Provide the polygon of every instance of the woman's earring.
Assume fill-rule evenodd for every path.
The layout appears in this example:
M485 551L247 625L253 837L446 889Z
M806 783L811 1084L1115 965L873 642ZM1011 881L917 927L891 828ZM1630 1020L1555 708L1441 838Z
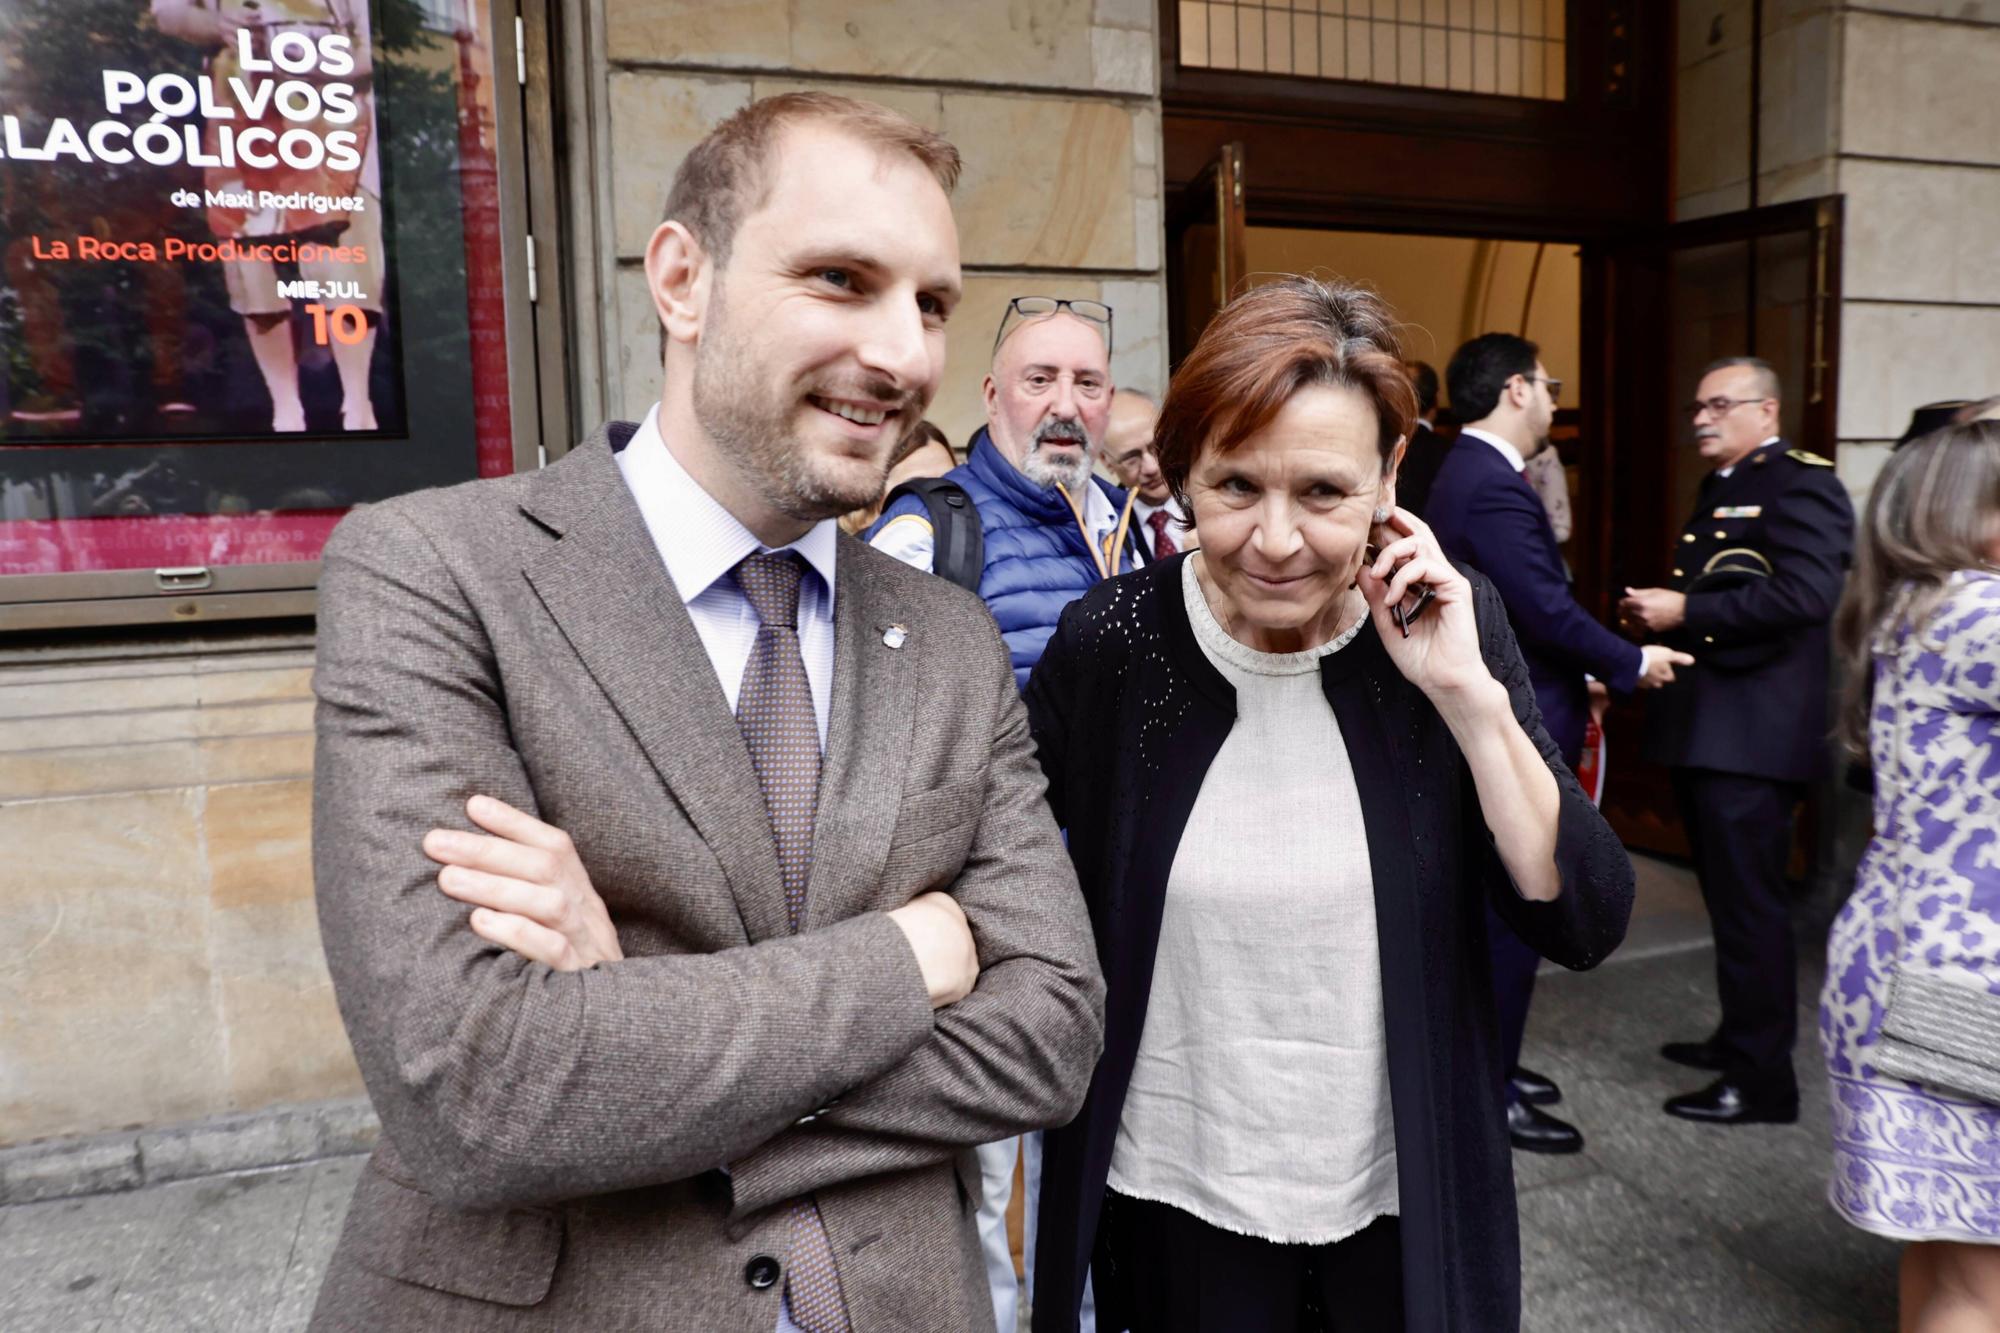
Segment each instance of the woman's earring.
M1385 506L1377 506L1373 513L1373 522L1378 525L1386 523L1390 516L1390 509Z

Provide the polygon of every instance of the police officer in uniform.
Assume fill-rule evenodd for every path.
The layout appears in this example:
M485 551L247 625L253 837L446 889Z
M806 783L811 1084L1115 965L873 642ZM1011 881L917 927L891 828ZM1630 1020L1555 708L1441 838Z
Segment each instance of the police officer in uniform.
M1693 515L1675 545L1669 587L1628 590L1619 608L1627 625L1691 653L1697 661L1650 702L1644 754L1672 769L1673 785L1714 932L1721 1021L1715 1032L1703 1040L1670 1042L1660 1049L1665 1058L1718 1076L1704 1088L1667 1100L1668 1114L1709 1124L1792 1123L1799 1105L1792 1056L1797 1024L1796 959L1784 881L1795 808L1823 764L1828 731L1829 623L1839 600L1852 545L1854 511L1829 459L1789 446L1779 435L1781 383L1767 362L1742 356L1717 362L1704 373L1690 410L1699 451L1712 470L1702 483Z

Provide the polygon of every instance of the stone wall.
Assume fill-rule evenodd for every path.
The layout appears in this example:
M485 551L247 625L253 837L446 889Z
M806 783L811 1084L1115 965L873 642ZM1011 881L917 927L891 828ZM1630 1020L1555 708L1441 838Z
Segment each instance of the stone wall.
M966 167L955 198L967 295L950 323L947 376L931 415L960 446L985 420L978 390L1006 299L1023 294L1097 298L1115 307L1114 375L1118 381L1156 390L1164 387L1165 356L1158 84L1153 0L1015 0L990 4L939 4L932 0L857 0L837 5L755 0L692 7L675 0L602 0L587 35L605 81L593 141L601 189L579 222L611 260L588 279L608 288L598 306L616 326L597 331L603 355L601 410L636 419L659 397L658 323L639 266L674 170L689 147L724 117L756 98L792 89L823 88L886 103L951 138Z
M1842 14L1839 188L1847 195L1840 410L1844 478L1870 481L1918 403L2000 393L2000 104L1991 91L2000 85L2000 0L1874 0L1868 11Z
M182 651L12 649L0 661L0 932L10 945L0 972L0 1147L47 1136L89 1133L356 1094L361 1087L332 999L316 929L309 862L311 735L310 643L264 638L182 645Z
M1913 407L1928 401L2000 393L2000 105L1985 91L2000 82L2000 0L1872 0L1864 6L1818 0L1765 0L1757 202L1770 204L1834 193L1846 196L1838 421L1840 475L1858 500L1864 496ZM1707 216L1749 206L1750 0L1683 0L1680 10L1675 198L1679 218Z

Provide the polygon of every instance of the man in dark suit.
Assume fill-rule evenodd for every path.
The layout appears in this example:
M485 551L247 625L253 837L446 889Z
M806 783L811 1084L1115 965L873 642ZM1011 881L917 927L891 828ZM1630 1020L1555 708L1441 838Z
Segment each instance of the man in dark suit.
M1412 361L1409 366L1418 406L1417 419L1409 437L1397 474L1397 501L1400 506L1424 518L1433 484L1449 446L1437 433L1433 423L1440 385L1437 371L1428 362Z
M1667 683L1689 656L1659 645L1635 646L1598 623L1574 599L1546 508L1522 474L1526 461L1547 448L1559 382L1549 379L1534 343L1510 334L1488 333L1459 348L1446 372L1454 412L1466 421L1439 468L1424 515L1450 557L1467 563L1491 579L1507 608L1549 735L1573 770L1579 761L1590 708L1587 674L1620 692ZM1547 1077L1519 1068L1519 1055L1539 957L1496 916L1489 913L1489 942L1509 1085L1509 1130L1517 1149L1571 1153L1582 1147L1581 1133L1539 1107L1560 1100L1560 1090Z
M1674 788L1714 933L1721 1022L1712 1036L1662 1046L1666 1059L1719 1075L1710 1085L1664 1104L1674 1116L1711 1123L1792 1122L1797 1115L1797 1086L1791 1058L1796 1035L1796 957L1784 882L1795 807L1824 763L1828 730L1829 622L1839 600L1854 537L1852 505L1829 460L1787 446L1779 434L1781 386L1771 366L1753 357L1719 360L1706 371L1689 408L1701 456L1711 469L1674 551L1669 587L1628 590L1620 608L1627 623L1690 649L1699 662L1650 706L1644 755L1672 768Z
M935 395L961 277L948 195L959 157L941 137L884 108L822 93L757 101L717 128L683 162L645 256L645 279L665 332L665 391L642 423L611 422L547 469L403 497L356 511L326 547L320 606L313 864L323 938L337 998L384 1132L356 1191L312 1317L314 1330L660 1329L771 1333L994 1328L974 1216L981 1190L974 1145L1068 1120L1081 1104L1101 1043L1103 987L1086 912L1056 828L1004 645L979 600L840 535L834 519L880 494L889 453Z

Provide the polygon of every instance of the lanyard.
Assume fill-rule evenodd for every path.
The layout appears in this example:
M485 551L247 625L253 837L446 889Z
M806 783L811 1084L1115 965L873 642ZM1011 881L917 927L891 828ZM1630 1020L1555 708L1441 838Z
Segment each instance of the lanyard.
M1109 538L1107 547L1101 550L1093 537L1084 518L1083 508L1059 480L1055 485L1068 504L1086 547L1090 552L1101 579L1110 577L1119 572L1137 491L1129 491L1119 521Z

